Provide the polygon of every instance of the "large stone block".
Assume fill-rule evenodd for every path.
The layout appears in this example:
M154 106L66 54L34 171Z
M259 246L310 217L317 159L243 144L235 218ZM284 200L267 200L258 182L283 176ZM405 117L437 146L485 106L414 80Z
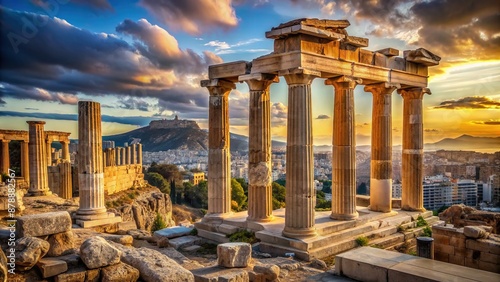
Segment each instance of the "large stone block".
M110 266L105 267L101 269L101 276L102 282L134 282L138 280L140 275L139 270L127 264L120 262L120 263Z
M191 272L181 266L176 262L158 251L146 248L137 248L139 249L129 248L113 242L111 244L122 251L121 261L139 270L141 280L148 282L174 282L178 281L187 282L194 282L194 277Z
M80 256L85 265L90 269L98 268L116 264L120 262L120 257L122 252L109 244L106 240L101 237L96 236L88 239L83 242L80 248Z
M54 234L49 236L48 241L50 245L49 252L48 250L47 256L52 257L70 254L70 253L74 252L74 240L73 231L66 231L68 232Z
M31 269L48 251L50 246L48 242L44 240L38 238L32 237L24 237L16 241L16 247L15 245L16 255L16 270L19 270L23 271Z
M49 258L43 258L36 264L39 269L41 273L43 278L52 277L67 271L68 270L68 266L66 262L62 260L55 259Z
M252 249L250 244L246 243L226 243L217 245L218 265L229 268L240 267L247 267L250 262L251 258Z
M467 249L477 250L478 251L490 253L498 255L500 255L500 242L488 239L479 239L475 240L473 239L469 239L466 241L466 245Z
M466 237L476 239L487 238L489 234L489 232L485 230L491 230L491 227L487 227L483 228L482 226L465 226L463 230L463 233Z
M182 236L188 235L194 229L182 226L175 226L177 227L172 227L166 228L156 231L155 231L153 236L157 238L164 237L170 239Z
M72 224L71 218L69 213L65 211L58 212L52 212L22 216L17 219L16 228L17 233L18 231L18 237L36 237L49 235L66 232L71 230Z

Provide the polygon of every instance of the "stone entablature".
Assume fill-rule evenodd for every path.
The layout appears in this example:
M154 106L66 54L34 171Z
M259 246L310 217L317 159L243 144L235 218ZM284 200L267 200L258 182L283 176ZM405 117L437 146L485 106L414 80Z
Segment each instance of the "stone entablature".
M280 25L267 32L266 37L274 40L274 52L249 61L237 61L209 66L208 79L201 81L201 85L209 90L209 149L208 172L209 205L205 221L211 222L213 218L224 218L230 215L230 173L226 172L230 165L229 140L228 97L236 82L246 82L250 88L249 155L249 166L261 169L250 169L249 200L249 216L247 221L272 221L272 213L269 209L271 199L266 178L270 173L268 154L270 150L269 94L269 85L283 75L288 85L286 203L284 236L298 239L317 235L314 225L314 210L315 196L313 167L311 98L312 92L311 84L314 79L325 79L325 84L333 86L335 95L333 115L332 194L332 220L351 220L357 218L355 176L355 134L354 89L359 85L365 85L365 90L373 94L372 160L370 209L379 212L390 212L392 208L392 171L390 165L392 161L392 95L396 88L403 99L403 188L401 204L404 210L423 211L423 133L422 100L425 94L431 94L428 85L428 67L438 65L441 58L422 48L404 51L401 58L397 49L387 48L373 52L361 48L368 46L368 39L348 35L345 29L351 24L346 20L297 19Z

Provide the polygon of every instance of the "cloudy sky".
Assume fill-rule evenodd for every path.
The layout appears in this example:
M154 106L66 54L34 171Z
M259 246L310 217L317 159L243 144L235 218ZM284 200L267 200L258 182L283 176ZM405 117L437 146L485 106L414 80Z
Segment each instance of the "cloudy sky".
M71 138L77 138L76 117L78 100L94 100L102 103L103 135L121 133L147 124L153 119L178 117L197 120L204 129L207 125L208 91L199 87L199 81L207 77L207 66L223 62L252 59L272 52L273 41L265 38L265 32L283 22L302 17L350 20L349 34L369 38L371 51L393 46L401 51L423 47L441 56L441 66L431 68L429 85L433 94L424 98L425 142L434 142L446 137L455 137L465 134L477 136L500 136L500 6L497 0L435 0L419 1L397 0L342 0L338 1L320 0L129 0L1 0L0 123L0 129L27 129L26 120L46 120L46 129L72 132ZM313 84L314 144L331 144L333 101L333 88L317 78ZM283 79L271 87L273 139L286 140L287 87ZM248 135L248 87L239 83L230 96L231 132ZM372 96L359 85L355 93L357 144L369 144ZM393 98L393 133L395 145L401 143L402 121L402 98L395 92Z

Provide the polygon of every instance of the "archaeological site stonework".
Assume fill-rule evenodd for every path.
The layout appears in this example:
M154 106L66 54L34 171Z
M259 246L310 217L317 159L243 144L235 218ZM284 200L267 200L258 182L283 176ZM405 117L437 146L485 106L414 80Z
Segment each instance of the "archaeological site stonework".
M316 227L313 152L312 104L311 95L314 90L311 86L313 80L323 79L325 84L333 86L334 104L333 108L332 165L332 210L330 215L331 221L351 221L360 217L356 204L356 176L355 107L354 90L361 85L373 96L371 182L368 211L393 214L392 183L392 96L395 89L403 98L403 157L401 210L412 212L423 212L423 130L422 101L425 94L431 94L428 88L428 67L439 65L440 57L423 48L404 51L402 58L398 49L387 48L376 51L366 50L368 39L349 35L345 29L351 24L346 20L297 19L280 25L265 33L266 37L274 40L274 51L251 61L238 61L209 66L208 79L201 81L201 86L207 88L209 93L209 127L210 145L208 173L209 202L208 213L198 227L207 231L214 230L213 224L230 222L230 174L228 97L237 82L246 82L250 90L249 117L249 189L247 227L262 231L266 222L283 220L271 214L272 198L270 194L270 159L271 145L269 101L272 94L268 87L282 76L288 85L288 106L286 160L286 208L284 212L284 225L280 236L298 239L312 238L319 234Z

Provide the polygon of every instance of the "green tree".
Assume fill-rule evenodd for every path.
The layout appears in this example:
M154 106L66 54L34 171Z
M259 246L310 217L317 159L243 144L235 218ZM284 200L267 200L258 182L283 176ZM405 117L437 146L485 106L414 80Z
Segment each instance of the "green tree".
M164 193L166 194L170 194L170 186L163 176L158 173L154 172L149 172L144 175L145 180L147 180L149 184L158 188Z
M235 211L240 211L246 208L247 202L247 197L245 194L242 186L235 178L231 179L231 199L237 203L238 207L239 208Z
M173 204L177 204L177 200L176 187L175 182L176 181L172 180L170 182L170 197Z
M332 181L330 180L327 180L323 181L323 187L322 191L325 193L332 193L331 187L332 185Z
M285 207L286 188L282 185L276 181L272 183L273 209L277 209Z
M173 180L177 182L181 182L182 180L182 175L179 170L177 166L173 164L157 164L153 165L153 164L148 168L148 172L154 172L158 173L163 176L166 180L170 182Z
M331 209L331 201L326 200L325 197L325 193L322 191L316 191L316 207L314 208L324 210Z
M159 213L156 213L156 216L151 229L151 232L157 231L163 229L167 227L167 226L164 219L163 218Z
M235 178L235 180L239 182L243 189L246 196L248 196L248 184L245 180L244 178Z

